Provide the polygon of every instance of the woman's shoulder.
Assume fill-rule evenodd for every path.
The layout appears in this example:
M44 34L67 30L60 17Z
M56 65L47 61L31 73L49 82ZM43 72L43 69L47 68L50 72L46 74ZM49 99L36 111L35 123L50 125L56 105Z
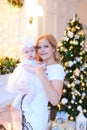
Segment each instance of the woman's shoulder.
M60 64L55 64L47 66L48 71L56 71L63 70L64 72L63 66Z
M64 80L65 74L63 66L60 64L52 64L54 65L47 66L47 71L46 72L48 76L48 77L50 80L55 79L59 79Z

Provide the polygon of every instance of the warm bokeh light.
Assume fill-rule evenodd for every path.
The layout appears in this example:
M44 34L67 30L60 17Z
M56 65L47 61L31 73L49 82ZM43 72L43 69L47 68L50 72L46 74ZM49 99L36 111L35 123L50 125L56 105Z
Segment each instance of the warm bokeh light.
M15 8L9 4L6 0L0 0L0 8L1 12L3 9L3 13L0 13L0 58L4 57L2 56L16 57L20 57L20 51L19 53L20 48L19 37L19 16L20 10L19 8ZM6 15L3 15L4 14Z

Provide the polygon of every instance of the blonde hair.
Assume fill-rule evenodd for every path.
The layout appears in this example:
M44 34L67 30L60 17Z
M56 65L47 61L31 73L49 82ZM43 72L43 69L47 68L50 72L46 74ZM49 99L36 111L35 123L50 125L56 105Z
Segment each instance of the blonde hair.
M36 43L36 51L38 52L38 45L40 40L42 39L46 39L49 43L50 45L51 43L51 45L55 50L54 55L55 61L59 63L60 61L60 55L57 51L57 42L55 38L52 34L45 34L40 36L39 36ZM37 54L37 58L39 61L43 61L42 60L38 55L38 53Z

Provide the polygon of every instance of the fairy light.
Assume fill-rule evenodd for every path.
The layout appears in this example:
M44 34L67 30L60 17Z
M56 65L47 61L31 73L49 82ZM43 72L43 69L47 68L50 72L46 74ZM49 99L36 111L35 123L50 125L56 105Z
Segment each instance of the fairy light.
M85 108L83 111L85 114L87 111Z
M15 7L9 5L9 3L5 0L0 0L0 8L2 11L2 13L0 13L0 35L1 33L0 42L0 58L4 57L2 56L14 57L18 57L16 56L21 57L19 56L20 54L18 53L20 48L19 43L19 10L21 9L17 8L13 8ZM6 15L3 15L4 14Z
M82 89L85 90L85 88Z
M81 85L83 88L85 84L84 81L81 80Z
M70 70L70 74L72 71L73 70Z
M81 100L80 98L79 103L82 103L82 99Z
M59 110L61 110L61 107L59 103L58 106Z
M66 93L66 89L63 89L63 93Z
M71 116L70 115L70 120L73 121L75 119Z

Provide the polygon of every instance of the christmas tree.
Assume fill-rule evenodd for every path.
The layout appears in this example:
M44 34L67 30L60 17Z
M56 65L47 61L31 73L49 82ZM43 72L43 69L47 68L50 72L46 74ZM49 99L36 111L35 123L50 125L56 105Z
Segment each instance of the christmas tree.
M87 117L87 53L85 50L85 45L86 37L83 31L83 27L80 21L76 14L75 17L72 19L70 21L64 31L64 36L62 41L58 43L57 51L62 55L61 60L63 64L64 68L66 74L64 83L63 94L60 102L58 105L58 110L60 111L64 111L68 113L69 115L69 119L71 120L75 120L76 117L79 113L79 109L81 108L85 117Z

